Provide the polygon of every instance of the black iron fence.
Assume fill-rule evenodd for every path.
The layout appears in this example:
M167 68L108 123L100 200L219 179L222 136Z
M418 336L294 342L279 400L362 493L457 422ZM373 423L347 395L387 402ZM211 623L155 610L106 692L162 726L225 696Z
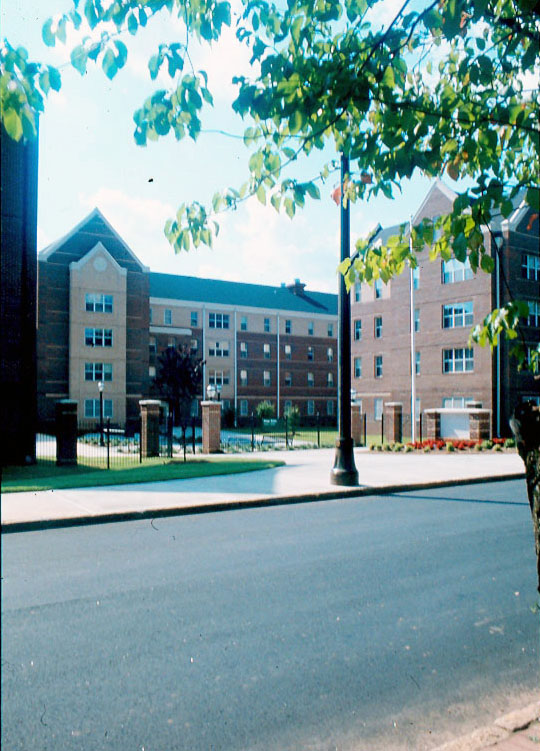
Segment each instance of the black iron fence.
M337 430L335 426L330 426L317 414L310 419L308 424L287 416L273 419L258 419L253 412L242 427L225 429L221 430L221 447L223 451L230 452L302 449L334 446L337 435Z

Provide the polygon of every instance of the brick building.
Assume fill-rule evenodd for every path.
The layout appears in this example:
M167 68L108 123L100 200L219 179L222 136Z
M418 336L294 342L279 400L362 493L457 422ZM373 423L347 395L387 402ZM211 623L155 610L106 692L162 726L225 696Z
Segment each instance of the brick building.
M224 409L233 409L237 417L247 417L261 400L271 401L279 417L287 407L297 405L305 418L319 413L330 421L335 419L337 404L337 295L307 291L301 282L275 287L155 273L144 267L97 208L65 236L39 254L38 343L38 407L41 420L52 420L55 402L63 397L78 400L80 418L99 417L98 383L102 382L104 415L122 427L138 417L140 399L148 396L160 353L168 346L186 346L204 361L204 394L209 383L219 388Z
M427 409L446 407L463 407L470 401L480 402L483 407L492 411L492 431L494 435L509 435L508 420L517 402L528 398L538 401L538 383L530 373L518 372L516 362L509 356L509 344L504 342L492 354L488 348L467 345L472 325L480 322L489 311L504 304L511 298L528 300L530 308L529 319L523 322L522 331L528 347L536 347L540 337L539 294L540 268L538 244L538 217L526 206L516 202L515 210L507 220L496 218L491 227L492 234L486 230L486 247L491 247L496 269L493 274L472 273L468 263L429 261L427 247L414 274L406 272L385 285L378 281L375 286L357 285L352 289L352 378L357 400L368 417L368 430L376 430L386 402L402 402L404 414L411 414L411 280L413 287L412 301L415 345L415 377L417 414ZM434 218L450 211L455 194L441 182L437 180L416 212L414 223L425 217ZM399 232L399 225L381 230L374 241L382 243ZM492 245L493 237L501 248L498 255Z

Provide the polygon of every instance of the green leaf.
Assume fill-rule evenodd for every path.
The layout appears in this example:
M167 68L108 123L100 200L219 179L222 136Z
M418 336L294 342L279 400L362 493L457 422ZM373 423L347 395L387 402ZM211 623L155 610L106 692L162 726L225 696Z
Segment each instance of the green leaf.
M42 38L45 44L50 47L55 47L56 38L51 29L53 21L50 17L44 24L42 28Z
M111 80L113 79L117 72L116 60L114 54L110 48L105 53L102 62L102 67L107 77Z
M536 212L540 212L540 188L531 187L527 189L526 197L526 201L529 206Z
M14 109L9 109L4 111L2 121L6 131L11 138L16 141L19 141L23 134L23 129L21 119L18 114Z
M266 192L264 187L261 183L258 188L256 192L256 195L258 199L262 204L266 205Z
M309 196L314 199L320 199L320 192L319 188L313 183L311 182L306 184L306 190Z
M481 258L480 265L481 269L487 273L492 273L494 269L495 265L494 261L492 257L485 254L483 254Z
M86 49L83 45L79 45L73 49L70 56L72 66L82 75L86 72L88 56Z
M384 72L381 82L382 85L387 87L394 90L395 84L395 78L394 71L392 66L387 66Z

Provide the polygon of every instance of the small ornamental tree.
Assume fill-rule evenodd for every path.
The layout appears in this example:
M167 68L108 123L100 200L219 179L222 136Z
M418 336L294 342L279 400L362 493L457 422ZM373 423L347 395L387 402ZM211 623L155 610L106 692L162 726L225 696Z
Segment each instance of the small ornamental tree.
M172 424L182 428L184 436L191 413L191 407L194 399L201 393L202 383L202 371L203 361L193 356L187 347L169 347L158 357L156 375L153 381L152 388L159 396L167 402L172 419Z
M261 402L256 406L255 413L259 421L266 419L271 419L275 417L275 409L274 405L270 402L265 400Z

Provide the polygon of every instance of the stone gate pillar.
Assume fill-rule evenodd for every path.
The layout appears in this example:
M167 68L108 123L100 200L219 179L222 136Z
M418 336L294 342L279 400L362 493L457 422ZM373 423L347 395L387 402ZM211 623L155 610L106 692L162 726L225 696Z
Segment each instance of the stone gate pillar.
M491 411L487 409L474 408L470 408L469 415L469 436L471 440L487 440L491 438Z
M56 463L58 466L77 465L77 401L66 399L56 402L55 407L56 443Z
M402 416L403 407L402 403L396 402L385 403L385 437L388 443L392 443L396 442L401 444L403 435L403 428L402 424L403 420L403 414Z
M214 401L201 401L202 413L202 453L218 453L220 449L221 417L221 403Z
M440 412L436 409L424 410L426 431L425 439L430 440L436 440L440 439Z
M139 402L141 413L141 432L140 436L141 446L141 457L146 458L159 456L159 422L161 401L157 400L141 400Z
M359 405L351 404L351 435L354 441L354 446L361 446L363 442L363 416Z

